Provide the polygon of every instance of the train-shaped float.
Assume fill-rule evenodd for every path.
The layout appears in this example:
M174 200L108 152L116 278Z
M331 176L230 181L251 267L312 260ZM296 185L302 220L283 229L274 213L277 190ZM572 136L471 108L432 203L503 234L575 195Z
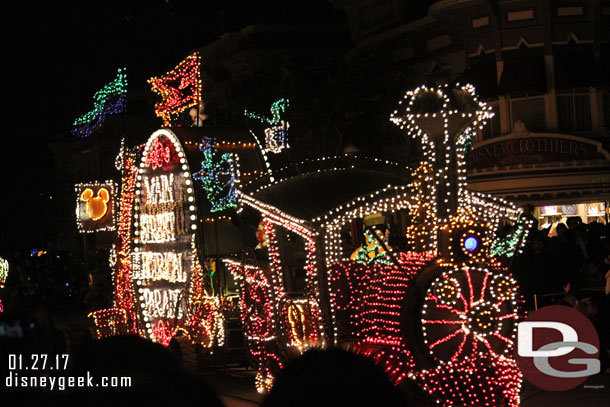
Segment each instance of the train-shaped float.
M444 405L519 406L521 375L512 357L516 325L520 316L517 286L502 260L520 251L531 225L510 202L467 189L464 156L474 133L492 113L469 86L421 88L407 93L389 119L420 142L423 160L415 170L380 159L366 159L350 155L310 160L279 169L271 167L266 154L281 153L276 139L268 150L253 132L216 130L198 127L167 127L154 132L144 145L121 149L116 163L122 174L116 217L117 241L111 259L115 292L113 308L92 313L100 337L121 333L135 333L166 345L196 346L211 352L225 346L226 316L232 306L238 308L246 346L256 371L257 390L267 391L288 359L312 347L347 347L374 359L397 385L413 381ZM287 122L276 121L269 132L287 137ZM506 221L514 225L512 233L500 239L495 234ZM91 187L91 196L99 196L99 185ZM226 288L235 283L236 293Z

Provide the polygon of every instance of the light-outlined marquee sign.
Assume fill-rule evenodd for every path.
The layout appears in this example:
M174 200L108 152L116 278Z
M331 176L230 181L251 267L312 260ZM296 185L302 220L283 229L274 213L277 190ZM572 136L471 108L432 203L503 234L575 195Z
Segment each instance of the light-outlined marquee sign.
M116 184L111 180L101 182L81 183L75 185L76 197L76 212L77 226L80 233L91 233L101 231L111 231L115 230L115 226Z

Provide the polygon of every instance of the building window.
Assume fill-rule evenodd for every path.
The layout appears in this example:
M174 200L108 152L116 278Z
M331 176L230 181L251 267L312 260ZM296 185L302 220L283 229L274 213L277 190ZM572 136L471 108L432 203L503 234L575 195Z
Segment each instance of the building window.
M579 16L584 14L584 10L583 6L574 6L570 7L558 7L557 10L557 16L561 17L566 16Z
M410 47L406 47L398 50L393 53L393 61L395 62L402 61L414 58L415 54L414 50Z
M557 110L560 130L565 131L586 131L592 129L590 98L590 94L573 94L569 95L557 95Z
M490 20L489 16L485 16L481 17L472 19L472 28L475 29L485 27L490 25Z
M445 35L438 36L427 40L427 48L429 52L437 50L448 46L451 45L452 41L450 36L445 34Z
M501 125L500 112L498 104L490 104L491 109L494 114L492 118L487 120L487 121L483 128L483 140L486 140L502 136L501 135Z
M511 122L513 126L518 121L523 122L528 130L536 132L545 130L546 126L545 100L543 96L539 97L516 99L511 99Z
M510 22L514 22L526 20L531 20L535 18L534 9L529 9L525 10L513 11L507 13L507 21Z

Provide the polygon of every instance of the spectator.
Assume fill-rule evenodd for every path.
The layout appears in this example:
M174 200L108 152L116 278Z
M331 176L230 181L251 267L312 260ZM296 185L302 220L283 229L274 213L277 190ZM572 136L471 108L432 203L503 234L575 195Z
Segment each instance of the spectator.
M579 282L579 270L583 260L580 252L576 245L568 239L568 230L566 224L559 223L556 228L557 237L551 238L551 259L553 266L557 273L556 278L560 281L566 292L573 291Z
M577 308L580 311L589 318L597 331L600 343L600 354L601 370L604 371L610 367L610 310L608 306L608 299L606 294L598 293L597 292L578 301Z
M32 351L38 353L51 355L68 353L68 339L64 331L58 327L54 317L49 310L39 305L36 310L35 317L32 328L32 335L31 339L32 345Z
M383 371L379 368L367 357L339 349L315 350L308 351L290 363L280 372L275 384L271 391L263 401L262 407L337 406L363 407L380 406L405 406L406 402L397 388L392 385Z
M566 223L568 228L568 238L571 242L577 246L581 253L582 259L587 259L588 255L586 247L587 237L587 233L585 225L582 222L580 217L577 216L568 218Z
M82 375L89 371L92 377L130 377L132 385L128 388L94 389L87 388L69 395L74 404L89 405L92 399L102 405L142 405L149 404L153 405L222 407L222 403L211 387L198 378L182 370L179 362L169 350L162 346L134 335L124 335L105 338L91 343L83 349L81 353L75 355L71 373L77 375Z
M529 234L530 236L538 230L538 226L539 222L538 221L534 216L534 207L533 205L528 203L528 204L523 205L522 210L522 212L520 216L520 221L527 220L532 221L532 225L530 229Z

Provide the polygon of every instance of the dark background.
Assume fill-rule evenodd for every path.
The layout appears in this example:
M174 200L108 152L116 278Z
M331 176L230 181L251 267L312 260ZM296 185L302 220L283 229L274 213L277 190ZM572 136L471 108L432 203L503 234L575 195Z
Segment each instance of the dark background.
M92 95L116 76L117 67L127 67L129 88L147 86L146 79L163 73L172 68L194 49L212 42L224 34L258 23L345 23L344 11L336 9L327 0L255 1L217 0L209 1L153 0L145 2L122 1L64 2L12 2L3 4L4 72L3 77L4 141L0 150L2 154L1 198L3 207L0 223L0 255L15 250L25 250L42 245L40 234L46 231L52 233L52 205L55 177L53 159L49 145L58 139L75 138L69 132L73 120L92 108ZM150 92L151 100L156 96Z

